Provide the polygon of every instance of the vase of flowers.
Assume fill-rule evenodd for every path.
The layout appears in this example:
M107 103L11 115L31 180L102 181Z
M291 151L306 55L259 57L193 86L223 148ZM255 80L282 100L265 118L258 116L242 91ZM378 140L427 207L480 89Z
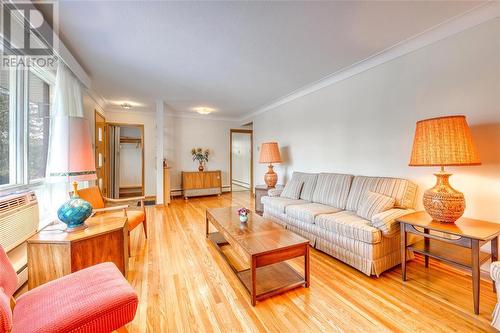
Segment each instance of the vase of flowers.
M244 207L237 209L237 212L239 216L240 222L245 223L246 223L248 219L248 215L250 212L250 210Z
M204 164L209 161L208 160L209 154L209 150L207 149L203 150L202 148L192 148L191 152L193 160L194 161L198 161L199 165L198 170L200 171L204 171Z

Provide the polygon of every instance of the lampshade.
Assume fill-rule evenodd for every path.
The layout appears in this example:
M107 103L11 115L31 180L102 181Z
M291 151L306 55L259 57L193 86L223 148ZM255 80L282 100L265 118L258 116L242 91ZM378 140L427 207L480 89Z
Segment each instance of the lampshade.
M280 154L279 148L277 142L270 142L266 143L263 143L261 146L259 161L259 163L281 163L282 161Z
M477 165L481 164L477 151L473 143L471 133L465 118L465 116L447 116L423 120L417 122L412 152L409 166L449 166L472 165Z
M51 130L51 140L49 150L49 160L47 174L49 182L67 182L92 180L96 179L96 174L94 156L89 126L87 120L81 117L57 116L52 119Z

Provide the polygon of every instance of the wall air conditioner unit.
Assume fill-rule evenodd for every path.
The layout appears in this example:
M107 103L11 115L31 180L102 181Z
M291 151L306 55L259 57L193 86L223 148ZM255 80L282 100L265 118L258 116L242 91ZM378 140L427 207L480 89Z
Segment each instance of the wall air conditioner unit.
M27 249L26 240L36 233L39 223L39 212L37 200L34 192L30 191L0 197L0 244L6 252L18 275L18 288L27 282Z

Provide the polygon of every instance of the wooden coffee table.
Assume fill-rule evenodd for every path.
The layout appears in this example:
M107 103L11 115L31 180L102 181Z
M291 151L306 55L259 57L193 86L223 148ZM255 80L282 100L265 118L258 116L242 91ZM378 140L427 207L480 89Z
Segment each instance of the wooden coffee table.
M211 240L250 294L252 305L255 306L256 302L268 297L282 293L301 286L308 287L310 283L309 272L309 241L302 237L252 212L248 217L248 222L244 223L240 222L236 207L206 209L206 237ZM221 247L230 245L239 256L248 261L250 268L238 269L224 253ZM304 277L284 261L304 255ZM215 232L209 232L210 223L218 230Z

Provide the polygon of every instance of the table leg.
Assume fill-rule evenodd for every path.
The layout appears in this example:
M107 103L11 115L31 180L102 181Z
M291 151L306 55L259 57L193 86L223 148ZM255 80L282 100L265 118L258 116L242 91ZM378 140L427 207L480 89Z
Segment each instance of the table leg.
M401 244L401 262L402 280L406 282L406 262L407 258L406 254L407 240L405 227L405 223L401 222L400 224Z
M479 304L480 282L480 276L479 253L479 241L473 239L472 242L471 252L472 266L472 273L473 293L474 313L479 315Z
M208 238L209 232L209 220L207 216L206 218L206 238Z
M254 257L252 257L251 270L251 278L252 288L251 292L252 306L255 306L256 304L256 258Z
M424 236L424 245L427 250L430 244L430 240L429 238ZM425 267L428 268L429 266L429 256L427 255L425 255ZM429 234L429 230L428 228L424 228L424 234Z
M491 240L491 261L494 262L498 260L498 237L496 237ZM496 294L496 285L494 280L493 283L493 290Z
M310 284L310 261L309 252L310 252L309 248L309 244L306 244L305 261L305 268L304 272L305 276L305 287L308 288Z

